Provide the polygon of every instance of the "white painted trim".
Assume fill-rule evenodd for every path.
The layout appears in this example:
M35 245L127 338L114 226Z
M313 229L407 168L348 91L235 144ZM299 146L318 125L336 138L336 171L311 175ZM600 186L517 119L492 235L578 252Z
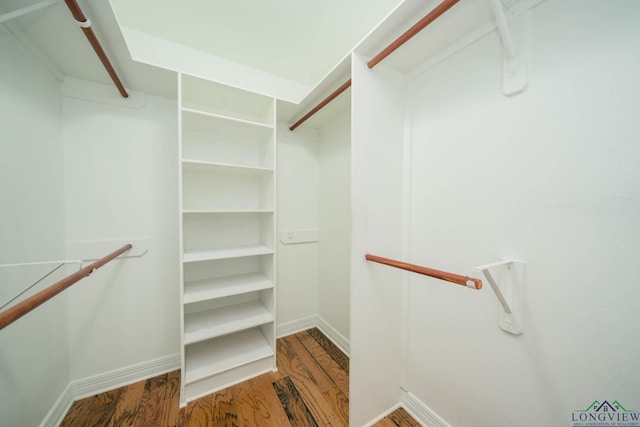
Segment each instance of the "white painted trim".
M293 334L316 327L345 354L349 357L350 344L349 340L340 333L338 331L319 315L312 315L282 324L276 326L276 335L278 339Z
M175 354L144 362L124 368L82 379L73 381L70 385L74 399L77 400L131 384L135 382L154 377L180 368L180 354Z
M318 315L317 318L317 326L320 331L326 336L344 353L349 357L350 345L349 340L345 337L326 321L322 317Z
M419 422L426 427L452 427L430 408L411 393L403 389L400 392L401 406L404 408Z
M54 405L50 410L40 425L40 427L56 427L60 425L74 401L71 385L69 383Z
M384 418L395 411L401 407L402 406L398 403L393 406L372 420L366 423L363 427L370 427L379 422Z
M310 86L220 57L209 54L203 51L163 39L122 25L118 22L122 34L132 59L138 62L182 73L271 97L297 104L312 90Z
M317 315L311 315L306 317L276 325L276 337L279 338L297 333L317 326Z

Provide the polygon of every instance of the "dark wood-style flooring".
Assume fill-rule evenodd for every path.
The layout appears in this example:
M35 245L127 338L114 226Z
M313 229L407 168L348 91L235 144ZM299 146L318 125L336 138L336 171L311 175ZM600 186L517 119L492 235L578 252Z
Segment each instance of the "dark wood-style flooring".
M278 371L260 376L191 402L185 408L179 409L180 372L176 371L74 402L62 423L62 427L128 426L133 427L206 427L210 426L239 427L269 426L280 427L348 426L349 359L325 336L317 328L277 339L277 361ZM405 410L399 409L379 422L375 427L414 427L419 425Z

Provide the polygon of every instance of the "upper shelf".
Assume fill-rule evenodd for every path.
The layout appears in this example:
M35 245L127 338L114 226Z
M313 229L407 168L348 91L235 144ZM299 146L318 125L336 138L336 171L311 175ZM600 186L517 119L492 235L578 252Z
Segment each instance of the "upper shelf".
M273 172L273 169L269 168L236 164L223 163L188 159L182 159L182 167L183 171L198 172L224 171L227 172L250 173L265 173L267 174Z
M274 99L239 89L186 75L182 75L182 91L181 104L182 108L210 114L214 116L229 118L274 127Z

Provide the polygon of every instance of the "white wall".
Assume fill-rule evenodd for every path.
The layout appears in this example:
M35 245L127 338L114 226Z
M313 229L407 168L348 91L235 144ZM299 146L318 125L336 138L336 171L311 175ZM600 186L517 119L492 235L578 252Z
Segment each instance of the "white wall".
M363 425L397 404L400 398L400 388L404 364L402 332L403 293L405 273L388 267L366 262L363 255L368 252L385 257L402 257L404 253L403 229L405 225L404 208L404 79L384 66L379 66L374 74L367 68L363 57L354 54L352 61L352 161L351 175L352 215L350 337L350 424L357 426Z
M280 232L294 230L318 230L318 173L317 132L300 130L296 132L290 132L284 124L278 128L277 142L276 189L277 235L277 280L277 335L281 336L315 325L317 312L318 260L318 242L285 245L280 242Z
M348 342L349 338L350 276L351 214L351 118L348 112L320 130L318 146L319 190L318 195L319 223L318 298L317 311L320 318Z
M0 264L32 262L63 259L65 228L63 189L63 167L62 116L58 82L4 27L0 26L0 125ZM68 385L70 376L66 311L67 297L63 293L0 331L0 425L10 427L39 425ZM0 305L4 303L47 271L46 266L41 268L0 268ZM38 290L54 282L57 276L44 281Z
M531 10L531 67L529 87L524 93L507 98L501 94L502 54L499 37L495 32L415 79L410 86L412 154L411 260L429 266L468 275L473 266L512 257L527 261L527 284L523 336L513 337L496 326L496 300L488 287L479 292L418 276L410 277L410 309L408 389L452 426L570 426L572 412L585 408L595 400L617 400L630 409L640 408L638 327L640 290L636 283L640 268L635 256L640 252L640 128L637 121L640 116L640 25L640 3L632 1L548 1Z
M90 241L149 237L149 251L142 257L117 260L104 267L69 293L69 314L72 379L76 380L164 357L177 355L180 349L178 263L178 194L177 108L175 101L148 96L146 106L139 110L64 97L63 102L67 241Z

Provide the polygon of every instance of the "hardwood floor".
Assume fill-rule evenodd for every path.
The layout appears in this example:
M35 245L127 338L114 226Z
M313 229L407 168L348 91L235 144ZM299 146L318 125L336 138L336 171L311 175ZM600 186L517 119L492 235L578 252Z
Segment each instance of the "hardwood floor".
M179 409L180 372L176 371L74 402L62 423L61 427L96 427L100 426L117 427L123 426L136 427L204 427L208 426L239 427L269 426L280 427L348 426L349 359L325 336L317 328L277 339L277 359L278 371L260 376L189 403L186 408ZM399 409L379 422L376 427L409 427L420 426L404 410Z

